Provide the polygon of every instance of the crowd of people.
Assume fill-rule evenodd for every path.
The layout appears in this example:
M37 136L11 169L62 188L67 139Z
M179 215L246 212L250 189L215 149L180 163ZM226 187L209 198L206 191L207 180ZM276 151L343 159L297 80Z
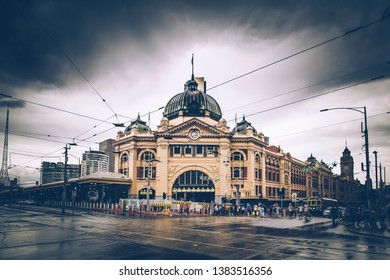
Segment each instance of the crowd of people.
M295 218L300 215L303 216L309 214L309 207L305 204L300 206L296 208L291 204L286 208L282 209L280 205L277 203L267 206L263 203L251 205L250 203L238 205L235 205L228 203L220 205L214 205L214 216L250 216L262 218L273 217L271 218L276 218L284 216L287 216L291 218Z
M384 229L390 226L390 204L384 206L376 205L376 204L369 207L364 205L358 206L354 206L348 205L345 210L344 216L343 218L345 222L353 227L363 227L373 229Z

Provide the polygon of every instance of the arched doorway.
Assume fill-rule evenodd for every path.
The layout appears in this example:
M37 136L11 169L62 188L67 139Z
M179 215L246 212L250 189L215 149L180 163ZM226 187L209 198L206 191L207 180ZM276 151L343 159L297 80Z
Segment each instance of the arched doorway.
M199 202L209 202L214 201L215 197L215 188L211 178L203 172L198 170L191 170L181 174L175 181L172 188L172 198L177 200L181 200Z

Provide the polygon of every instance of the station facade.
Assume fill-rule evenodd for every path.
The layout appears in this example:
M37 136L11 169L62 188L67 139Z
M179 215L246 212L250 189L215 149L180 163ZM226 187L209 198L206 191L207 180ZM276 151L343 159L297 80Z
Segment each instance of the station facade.
M245 117L232 128L229 127L216 100L206 93L206 84L202 78L194 78L194 74L186 83L183 92L173 96L166 105L160 124L154 132L139 116L123 131L118 131L115 143L115 171L129 177L133 181L128 194L129 198L140 199L145 198L149 187L149 199L171 199L221 203L226 200L249 201L264 199L269 201L280 200L281 193L287 201L316 195L338 199L340 195L340 178L331 173L333 166L317 161L312 155L305 161L295 158L289 153L285 153L280 147L272 146L262 132L258 132Z

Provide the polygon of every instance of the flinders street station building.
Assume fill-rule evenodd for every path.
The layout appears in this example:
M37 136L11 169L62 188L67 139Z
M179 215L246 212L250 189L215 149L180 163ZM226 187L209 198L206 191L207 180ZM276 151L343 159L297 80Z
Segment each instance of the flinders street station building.
M128 192L128 198L145 199L149 187L149 199L171 199L201 202L213 202L220 203L229 200L252 201L260 199L271 201L279 200L282 192L286 200L313 196L320 196L349 201L357 201L356 187L360 185L353 181L353 160L346 148L341 159L342 175L333 175L332 166L317 161L312 155L305 161L293 157L290 153L286 153L279 147L269 145L269 139L260 132L244 117L232 127L228 126L217 101L207 93L203 78L195 78L193 74L191 79L186 82L182 93L174 95L165 106L162 119L156 130L152 130L139 116L123 131L117 132L115 144L115 172L120 173L130 178L132 182Z

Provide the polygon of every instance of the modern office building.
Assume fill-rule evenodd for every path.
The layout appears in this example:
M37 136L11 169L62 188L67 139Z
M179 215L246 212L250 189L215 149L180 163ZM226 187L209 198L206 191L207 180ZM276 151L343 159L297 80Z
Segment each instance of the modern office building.
M150 198L170 198L206 202L214 201L218 203L227 199L244 202L261 199L271 201L278 201L282 192L287 200L293 197L304 198L311 196L335 197L338 193L334 181L333 167L311 156L306 160L297 159L280 147L269 144L269 140L262 132L258 132L245 117L232 128L229 127L216 100L206 92L206 85L203 78L197 79L193 76L186 83L183 92L173 96L166 105L161 122L156 131L152 131L145 121L139 117L123 131L118 132L115 143L115 171L123 174L132 179L132 185L129 191L129 198L144 198L148 186L150 186Z
M90 175L94 173L101 172L108 172L109 160L109 156L104 153L105 152L89 150L84 153L82 159L81 168L82 172L82 176Z
M40 176L41 184L45 184L62 181L64 180L64 170L65 164L61 162L51 162L43 161L41 164L41 169ZM80 165L78 164L67 164L67 178L70 179L75 178L79 178L80 176Z
M104 141L99 143L99 151L103 152L104 153L109 157L108 170L110 172L114 172L115 164L115 157L114 153L115 149L114 145L115 139L108 139Z

